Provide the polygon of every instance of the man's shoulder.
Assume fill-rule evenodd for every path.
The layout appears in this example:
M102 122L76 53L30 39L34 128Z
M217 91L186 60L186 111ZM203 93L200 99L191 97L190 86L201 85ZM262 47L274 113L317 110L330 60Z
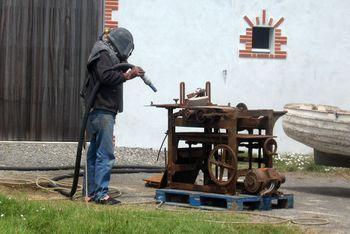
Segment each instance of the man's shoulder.
M91 51L88 61L89 64L96 60L101 56L99 55L103 52L107 52L108 54L108 49L104 42L100 41L97 41L94 45Z

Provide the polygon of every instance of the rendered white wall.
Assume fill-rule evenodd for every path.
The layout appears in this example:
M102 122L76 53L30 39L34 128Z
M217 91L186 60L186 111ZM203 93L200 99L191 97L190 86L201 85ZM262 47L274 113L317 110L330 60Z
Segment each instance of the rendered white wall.
M251 108L273 108L281 111L285 104L291 102L304 102L336 105L345 109L350 109L349 89L350 85L350 20L350 1L338 0L308 0L304 1L286 0L245 1L229 0L120 0L120 6L117 17L120 26L127 28L134 34L136 48L129 62L143 67L159 91L155 94L139 80L133 80L125 83L125 111L117 117L116 133L118 146L158 147L167 128L167 114L165 110L146 107L152 100L156 103L171 103L173 98L178 97L179 83L185 80L187 92L203 86L207 80L211 81L213 99L214 103L222 104L244 102ZM288 37L287 45L281 47L288 52L287 59L261 59L239 58L238 51L245 46L239 42L239 35L244 34L248 26L243 19L244 14L253 19L261 15L263 9L267 9L267 18L272 17L275 23L281 16L286 19L280 27L283 35ZM312 150L287 137L283 132L280 119L276 124L275 133L278 137L279 151L308 152ZM223 70L227 70L226 80L224 79Z

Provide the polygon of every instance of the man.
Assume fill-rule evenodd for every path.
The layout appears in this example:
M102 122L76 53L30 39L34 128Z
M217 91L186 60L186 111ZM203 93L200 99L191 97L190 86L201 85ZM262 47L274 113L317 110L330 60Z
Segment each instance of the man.
M136 66L127 72L116 71L111 68L115 65L126 61L133 51L134 47L132 34L126 28L115 28L96 42L92 50L87 64L89 75L95 80L100 81L100 88L96 96L92 110L90 113L88 123L88 132L91 137L90 144L87 154L87 190L88 196L85 200L93 200L97 203L115 205L121 203L108 195L108 187L110 179L111 170L115 160L113 138L113 132L116 114L123 111L123 83L138 76L144 76L145 73L142 68Z

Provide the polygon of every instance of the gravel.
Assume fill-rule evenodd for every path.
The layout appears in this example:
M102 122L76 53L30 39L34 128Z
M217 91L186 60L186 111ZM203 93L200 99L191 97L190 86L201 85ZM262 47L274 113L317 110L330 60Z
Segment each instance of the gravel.
M77 143L58 143L24 142L0 142L0 166L36 167L45 166L45 167L64 166L73 166L75 163L75 159ZM164 166L164 152L161 153L158 162L157 159L158 150L147 148L140 148L119 147L115 148L116 165L145 165ZM85 151L83 151L82 166L85 162Z

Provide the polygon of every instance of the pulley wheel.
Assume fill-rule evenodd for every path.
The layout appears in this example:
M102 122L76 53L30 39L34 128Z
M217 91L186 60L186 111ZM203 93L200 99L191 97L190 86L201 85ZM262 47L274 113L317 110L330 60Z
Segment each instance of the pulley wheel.
M208 159L208 170L211 178L217 185L224 186L230 183L235 178L237 171L237 158L235 153L232 148L227 145L222 144L216 146L211 152Z
M256 194L262 190L263 188L263 183L264 179L263 172L260 170L254 169L248 171L245 177L244 184L245 188L248 192L252 194Z
M237 108L242 111L248 110L248 108L246 104L244 103L239 103L236 105L236 109Z
M264 150L267 155L272 156L270 155L275 155L277 151L277 142L272 138L268 138L264 143Z

